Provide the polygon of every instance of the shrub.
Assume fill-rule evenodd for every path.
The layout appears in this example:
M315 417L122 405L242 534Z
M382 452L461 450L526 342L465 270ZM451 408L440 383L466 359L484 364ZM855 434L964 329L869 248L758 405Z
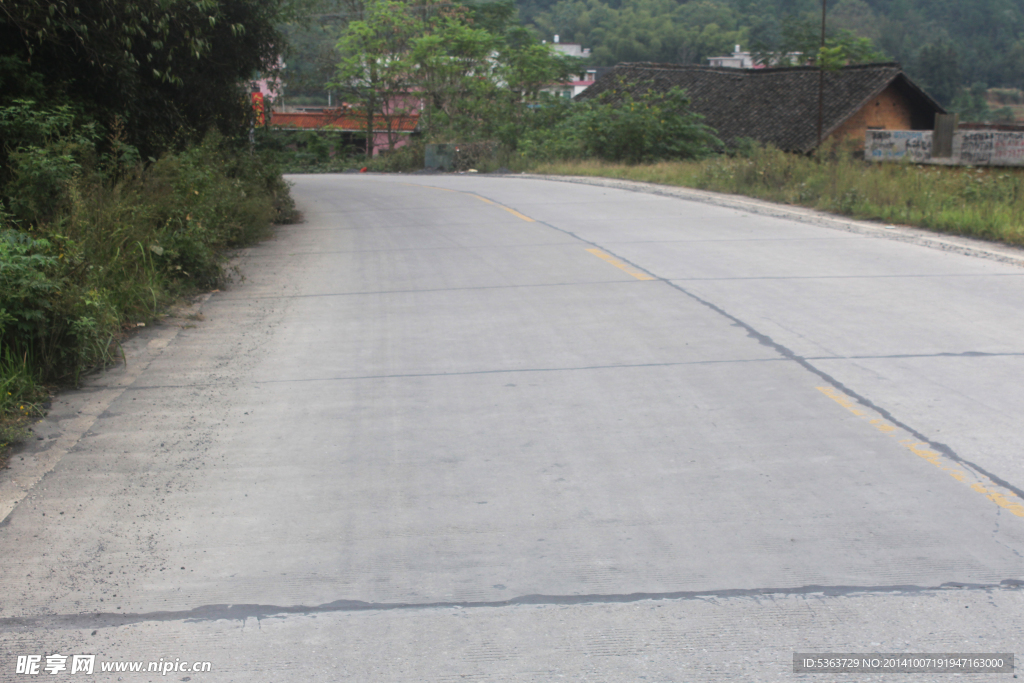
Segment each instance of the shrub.
M722 145L699 115L690 111L690 101L683 90L674 88L666 93L648 91L635 99L629 92L610 92L602 99L579 102L564 110L565 115L552 126L530 130L522 138L518 148L525 157L536 160L579 159L593 158L633 164L668 159L703 158Z
M366 166L369 170L379 172L409 172L423 169L425 162L425 146L421 140L414 140L409 143L391 151L383 150L371 160L357 162Z
M76 126L73 115L63 109L37 110L25 103L0 109L0 128L20 133L3 151L8 163L0 177L0 359L0 413L23 413L25 405L34 405L41 383L76 383L84 370L111 361L122 329L152 317L174 297L198 289L217 286L224 278L225 249L249 244L265 235L271 222L292 220L296 210L280 173L264 154L254 152L246 145L211 132L201 143L143 166L136 150L119 139L116 128L101 154L91 128Z

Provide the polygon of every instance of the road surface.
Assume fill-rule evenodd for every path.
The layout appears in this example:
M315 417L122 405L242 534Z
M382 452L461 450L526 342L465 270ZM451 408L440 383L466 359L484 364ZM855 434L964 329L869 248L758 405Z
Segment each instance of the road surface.
M848 674L793 674L796 653L1024 653L1024 255L1012 250L815 217L748 200L699 197L620 183L566 183L527 177L325 175L294 177L294 194L306 219L241 254L243 280L212 294L190 315L146 328L128 344L128 362L63 395L0 480L0 681L19 680L17 657L41 656L39 679L69 678L73 655L95 655L96 680L267 681L729 681L852 680ZM99 668L132 662L174 665L169 673L102 673ZM43 668L54 653L67 657L68 670L51 675ZM856 680L909 680L871 673ZM962 676L999 681L1013 674ZM948 673L913 678L949 681Z

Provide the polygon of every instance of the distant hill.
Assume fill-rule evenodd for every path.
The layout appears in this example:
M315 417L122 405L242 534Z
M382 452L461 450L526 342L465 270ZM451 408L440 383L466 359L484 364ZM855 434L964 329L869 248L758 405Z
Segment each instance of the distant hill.
M709 56L731 53L735 44L763 52L814 51L819 38L821 3L815 0L546 0L517 0L521 21L534 27L550 41L556 33L562 42L575 42L591 48L594 65L609 65L624 61L656 61L706 64ZM961 88L980 83L987 87L1024 88L1024 0L837 0L828 6L828 29L833 42L870 49L863 55L900 61L908 73L944 104L950 104Z
M821 0L454 0L476 7L507 7L515 1L520 22L532 27L544 39L579 43L592 49L591 65L610 66L623 61L647 61L706 64L708 57L732 53L735 44L762 54L797 52L816 54L819 40ZM979 108L986 88L1024 89L1024 0L828 0L827 24L831 44L842 46L849 61L900 61L909 75L944 105L966 110ZM283 28L289 39L288 64L288 93L296 101L328 103L324 85L333 73L338 57L333 47L347 18L356 14L363 0L307 0L318 8L312 21Z

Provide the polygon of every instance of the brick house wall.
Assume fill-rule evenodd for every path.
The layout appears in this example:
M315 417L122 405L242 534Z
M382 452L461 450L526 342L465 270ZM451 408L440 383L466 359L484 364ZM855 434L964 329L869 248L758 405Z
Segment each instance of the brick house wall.
M894 84L890 84L885 90L868 102L829 136L839 139L851 137L858 141L858 148L862 150L867 129L898 130L910 130L914 128L911 104L906 96L899 91Z

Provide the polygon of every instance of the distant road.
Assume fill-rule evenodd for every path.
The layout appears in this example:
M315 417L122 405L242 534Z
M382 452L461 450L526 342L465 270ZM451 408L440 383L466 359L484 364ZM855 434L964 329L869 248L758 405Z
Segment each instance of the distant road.
M361 175L293 176L303 222L246 251L240 263L246 279L210 296L197 316L147 330L131 342L129 363L60 398L34 441L0 477L0 502L14 508L0 527L0 681L32 680L16 673L17 656L95 654L98 680L265 681L790 681L794 652L1015 653L1024 653L1024 264L990 259L763 213L752 202L724 206L620 188L517 177ZM175 662L170 674L99 674L101 662ZM182 663L209 662L210 672L192 673ZM947 673L913 679L949 681Z

